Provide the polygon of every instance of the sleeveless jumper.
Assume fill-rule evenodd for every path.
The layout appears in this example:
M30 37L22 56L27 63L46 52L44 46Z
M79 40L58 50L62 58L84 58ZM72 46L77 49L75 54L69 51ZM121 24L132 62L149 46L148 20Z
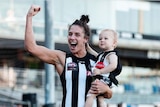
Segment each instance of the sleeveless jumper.
M66 54L65 65L63 73L60 76L61 81L63 90L63 92L62 107L84 107L85 102L87 93L91 85L92 80L91 75L91 68L95 65L96 57L88 53L87 53L85 57L81 58L77 58L77 57L70 53L71 54Z

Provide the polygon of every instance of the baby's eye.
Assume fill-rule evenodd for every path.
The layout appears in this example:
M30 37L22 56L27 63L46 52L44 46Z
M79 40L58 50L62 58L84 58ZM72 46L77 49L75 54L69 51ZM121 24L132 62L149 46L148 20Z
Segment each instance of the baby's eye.
M104 38L106 40L109 38Z
M102 40L102 38L99 38L99 40Z

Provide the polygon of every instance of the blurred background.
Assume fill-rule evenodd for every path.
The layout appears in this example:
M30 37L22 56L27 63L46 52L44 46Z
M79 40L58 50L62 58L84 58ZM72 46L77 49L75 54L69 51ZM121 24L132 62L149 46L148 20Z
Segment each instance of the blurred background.
M49 8L53 16L53 36L55 48L64 51L68 51L67 40L67 35L68 25L72 23L75 19L79 19L82 14L88 14L90 18L89 24L92 30L92 36L90 39L90 44L95 50L100 51L98 47L98 35L101 30L107 28L116 30L119 38L117 50L118 50L123 67L122 72L118 77L120 84L118 87L113 88L113 97L105 102L107 102L109 107L116 107L121 102L123 107L158 107L160 103L160 26L159 22L160 16L160 1L138 0L75 0L53 0L52 7ZM0 15L0 107L21 107L23 104L26 107L42 107L45 103L44 99L45 75L44 63L24 50L24 45L25 19L28 10L32 4L41 5L41 11L33 19L33 27L36 39L38 44L44 45L45 34L44 24L45 26L45 9L44 0L0 0ZM56 72L54 76L55 82L55 101L56 107L59 107L62 99L62 89L58 74ZM29 98L30 104L25 100Z

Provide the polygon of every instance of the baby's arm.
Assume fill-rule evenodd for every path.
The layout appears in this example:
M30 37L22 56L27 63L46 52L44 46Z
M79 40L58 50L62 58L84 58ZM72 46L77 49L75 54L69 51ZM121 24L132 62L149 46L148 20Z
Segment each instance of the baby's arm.
M87 51L91 54L97 57L98 55L98 53L89 46L89 43L87 43L86 46Z
M103 67L105 68L99 69L99 70L101 74L105 74L113 71L116 69L118 62L118 58L116 54L112 54L108 55L105 59L106 60L108 60L109 64L110 65Z

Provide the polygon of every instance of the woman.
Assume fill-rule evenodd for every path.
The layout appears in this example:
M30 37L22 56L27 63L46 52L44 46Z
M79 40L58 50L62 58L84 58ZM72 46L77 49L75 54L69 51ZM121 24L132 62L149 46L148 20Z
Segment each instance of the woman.
M90 30L87 24L89 20L87 16L84 16L79 20L74 21L72 25L69 26L68 35L68 45L71 53L69 54L60 50L51 50L43 46L37 45L34 36L32 25L32 20L33 16L37 14L40 10L39 6L32 5L29 10L26 17L25 41L25 46L26 50L46 63L54 65L61 79L63 90L63 96L62 107L84 107L86 96L86 94L89 88L89 83L87 74L88 72L88 65L92 66L95 62L95 58L92 54L87 53L85 45L88 41L90 34ZM91 93L105 93L105 97L107 98L111 98L112 94L112 92L108 86L98 80L92 83ZM88 61L88 64L84 63Z

